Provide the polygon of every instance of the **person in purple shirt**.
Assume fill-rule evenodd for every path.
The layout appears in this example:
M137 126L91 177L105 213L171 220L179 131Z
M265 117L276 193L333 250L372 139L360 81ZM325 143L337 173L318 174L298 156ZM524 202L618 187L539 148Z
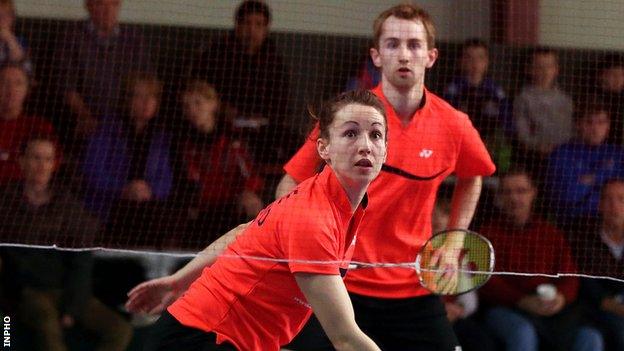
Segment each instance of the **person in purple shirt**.
M119 93L123 77L134 71L153 72L154 68L142 37L136 30L120 25L118 21L122 0L84 0L89 16L88 20L73 27L63 37L63 42L59 43L57 55L60 67L60 88L63 92L65 102L71 113L76 119L76 134L81 137L87 137L95 131L98 123L115 116L120 97Z
M444 99L456 108L468 114L473 124L480 134L494 157L499 170L506 170L509 165L511 148L505 135L510 133L512 127L510 106L505 93L501 86L487 75L489 64L489 49L487 44L479 38L466 40L463 45L460 59L461 73L454 78L444 89Z
M556 213L557 220L563 227L567 227L580 218L584 220L598 216L598 207L600 196L600 189L607 179L624 176L624 147L607 143L610 127L610 115L606 106L598 102L591 102L580 108L576 123L578 132L578 136L568 143L562 145L555 149L548 159L547 177L546 181L550 206Z

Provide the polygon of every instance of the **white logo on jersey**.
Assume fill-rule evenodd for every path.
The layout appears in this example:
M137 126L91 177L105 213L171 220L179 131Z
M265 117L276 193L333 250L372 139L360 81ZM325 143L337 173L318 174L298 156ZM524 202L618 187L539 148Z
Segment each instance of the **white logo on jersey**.
M432 155L433 151L432 150L424 149L420 152L419 156L422 158L428 158Z

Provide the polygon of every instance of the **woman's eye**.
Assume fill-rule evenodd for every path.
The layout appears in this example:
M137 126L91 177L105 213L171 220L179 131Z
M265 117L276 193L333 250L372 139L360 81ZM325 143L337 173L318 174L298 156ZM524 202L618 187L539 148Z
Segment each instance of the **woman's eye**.
M354 137L358 134L353 130L349 130L344 133L344 135L347 137Z
M373 139L381 139L383 136L381 132L377 131L373 132L372 131L371 135Z

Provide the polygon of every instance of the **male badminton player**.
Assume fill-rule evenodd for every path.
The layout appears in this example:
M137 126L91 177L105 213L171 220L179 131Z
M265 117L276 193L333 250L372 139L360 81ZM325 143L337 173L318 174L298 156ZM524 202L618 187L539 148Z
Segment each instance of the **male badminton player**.
M467 116L427 90L424 84L426 70L434 65L438 55L435 45L435 28L429 13L418 7L404 3L382 12L374 22L374 47L370 49L372 60L381 71L381 84L372 90L383 102L387 113L389 134L388 159L380 175L371 185L369 191L371 198L369 215L363 220L353 259L362 262L412 262L423 243L431 236L431 218L437 190L441 182L448 176L454 173L457 179L451 205L449 228L468 228L481 192L482 177L494 173L495 167L480 137ZM458 343L439 297L435 296L418 284L418 277L413 269L376 268L349 271L345 281L352 300L358 325L385 350L454 350ZM314 174L319 159L314 150L314 133L284 168L287 173L278 187L278 196ZM324 349L318 342L321 330L312 320L295 343L288 347L295 350ZM441 267L458 267L457 255L442 255ZM450 246L448 252L459 252Z

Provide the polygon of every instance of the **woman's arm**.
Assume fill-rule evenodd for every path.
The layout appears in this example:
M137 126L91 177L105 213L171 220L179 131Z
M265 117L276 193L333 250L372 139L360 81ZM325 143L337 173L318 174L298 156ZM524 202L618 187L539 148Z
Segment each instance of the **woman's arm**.
M338 351L349 350L367 351L368 350L381 350L369 337L364 334L356 324L352 305L342 279L339 275L327 275L303 273L295 273L295 278L301 290L312 307L315 314L333 345Z
M191 283L199 277L204 268L212 265L221 253L250 223L246 223L238 226L227 233L211 244L197 255L194 259L178 271L171 275L144 282L133 288L128 294L128 300L126 303L127 310L131 312L139 312L152 314L161 312L179 297L183 292L187 290Z

